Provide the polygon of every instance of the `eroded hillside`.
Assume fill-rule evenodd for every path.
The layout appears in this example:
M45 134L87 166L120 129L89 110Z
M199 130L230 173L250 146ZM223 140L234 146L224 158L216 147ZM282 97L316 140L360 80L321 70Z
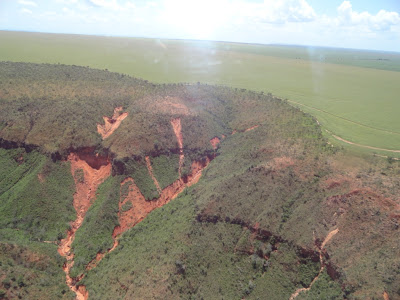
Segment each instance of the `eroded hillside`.
M318 124L310 117L277 98L249 91L203 85L156 85L123 75L80 67L57 65L40 65L2 62L0 66L0 154L2 166L0 181L0 239L2 247L0 292L7 298L30 295L31 299L77 298L82 299L259 299L337 299L400 298L400 259L398 253L400 237L399 162L376 157L355 155L331 147L323 138ZM37 283L46 270L50 275L48 286ZM24 255L8 255L15 249Z

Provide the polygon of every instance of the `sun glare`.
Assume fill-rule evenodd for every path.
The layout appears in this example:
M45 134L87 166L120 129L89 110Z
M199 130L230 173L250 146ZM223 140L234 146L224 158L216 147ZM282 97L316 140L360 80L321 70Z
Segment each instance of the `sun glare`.
M214 1L210 0L196 1L190 0L186 1L174 0L167 0L164 2L165 8L165 17L167 22L173 26L178 28L189 37L194 38L203 38L212 37L219 28L226 20L226 11L229 7L225 1Z

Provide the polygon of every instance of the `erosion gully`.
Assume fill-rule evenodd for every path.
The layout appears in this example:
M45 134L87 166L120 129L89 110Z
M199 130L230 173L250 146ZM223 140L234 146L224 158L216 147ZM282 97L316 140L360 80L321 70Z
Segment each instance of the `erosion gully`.
M66 282L69 287L76 295L76 299L81 300L85 300L89 298L89 294L85 286L78 283L83 279L84 273L75 279L70 276L70 271L74 264L74 255L72 247L76 232L81 226L88 210L95 200L98 186L111 175L112 166L109 157L97 155L93 154L94 149L88 148L75 153L71 153L68 157L71 167L71 172L74 178L76 189L74 196L73 203L77 215L75 221L72 222L65 238L59 243L58 250L59 254L67 259L63 266L66 277ZM133 227L144 219L151 211L166 204L178 196L185 188L197 183L200 178L202 171L214 157L208 157L201 162L197 161L192 163L190 174L183 179L181 175L181 169L184 161L182 129L180 118L171 120L171 125L176 136L179 147L180 158L179 161L179 179L174 182L162 191L152 171L150 157L146 157L146 162L149 173L156 185L159 192L159 198L152 201L146 201L143 195L132 178L128 177L121 184L121 186L129 181L131 182L130 189L127 197L119 202L119 225L115 227L112 236L114 242L112 247L103 253L98 253L95 258L87 265L86 270L89 270L97 266L104 256L113 251L118 245L118 237L128 229ZM105 139L113 133L127 116L127 113L121 113L122 108L117 106L112 117L104 117L104 125L99 124L97 128L99 133ZM129 211L124 211L120 208L129 201L133 204ZM75 175L83 169L83 177Z

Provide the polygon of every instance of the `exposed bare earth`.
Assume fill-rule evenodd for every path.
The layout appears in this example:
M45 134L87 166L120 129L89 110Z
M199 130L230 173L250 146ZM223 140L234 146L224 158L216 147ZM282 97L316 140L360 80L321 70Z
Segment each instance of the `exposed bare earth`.
M383 294L383 299L386 300L390 300L390 298L387 292L385 291Z
M104 257L118 246L118 238L122 233L131 228L140 222L153 210L166 204L178 196L185 188L197 183L201 176L202 170L208 165L212 158L207 158L202 161L193 161L190 174L183 179L181 175L181 170L184 160L183 141L180 118L170 120L178 143L180 156L179 167L179 179L174 182L163 190L159 186L158 182L153 173L151 165L150 156L145 158L148 170L160 194L158 200L147 201L137 186L132 178L128 177L121 183L121 188L126 182L131 182L130 188L126 199L120 199L118 216L120 225L116 226L112 234L114 241L112 248L103 253L98 253L95 258L86 266L86 271L94 268ZM77 213L77 219L71 224L71 228L68 232L66 238L62 240L57 251L67 259L63 268L66 275L66 280L67 284L76 295L76 299L81 300L89 299L88 290L82 285L78 285L79 281L84 277L83 273L79 278L71 278L69 274L74 262L74 255L71 250L71 246L76 232L80 227L89 208L94 201L97 188L107 177L111 175L111 164L108 157L100 157L91 153L90 150L77 154L72 152L68 158L71 164L71 171L74 177L76 188L76 192L74 196L74 206ZM122 108L116 108L111 122L105 120L105 125L98 125L99 133L105 138L109 136L119 125L114 128L113 126L118 120L122 121L126 116L121 119L118 119L123 115L118 115ZM132 203L132 207L126 211L122 211L122 207L128 202ZM76 172L83 169L84 179L75 176Z
M159 111L157 112L173 115L193 115L194 113L184 104L182 99L176 97L172 97L166 96L168 97L156 99L158 100L157 101L143 101L143 105L146 105L145 109L147 109L151 111Z
M181 129L181 122L180 118L176 118L171 120L171 124L173 128L174 132L176 136L179 148L180 157L179 162L179 178L181 178L181 172L184 161L183 144L183 139Z
M248 128L244 131L247 132L257 128L258 127L260 126L258 125L254 125L256 126L253 126L249 128Z
M328 234L322 243L320 248L318 249L320 260L321 267L319 272L317 276L315 277L307 288L302 288L298 289L293 293L289 299L289 300L293 300L294 299L302 292L304 292L310 290L313 284L317 281L319 277L322 273L325 267L324 260L323 250L326 245L333 237L335 235L339 232L338 228L329 232Z
M211 139L210 142L214 150L216 150L218 146L219 142L220 144L220 139L217 137L215 137Z
M185 188L197 183L201 176L202 171L209 163L211 159L206 159L205 163L197 162L193 162L191 169L191 173L187 178L186 183L182 178L177 180L163 190L160 196L157 200L150 201L146 201L145 198L131 177L126 179L121 183L121 186L129 181L132 183L128 196L119 204L119 223L121 224L114 229L113 236L115 238L127 230L131 228L140 222L152 211L156 208L161 207L177 197ZM121 207L128 202L131 202L132 206L128 211L122 212Z
M155 177L153 173L152 167L151 164L150 157L148 156L146 156L145 159L148 171L151 177L152 178L155 185L159 194L161 195L162 191L158 181Z
M111 164L108 160L106 164L103 162L97 165L90 161L91 165L83 159L87 154L80 155L75 153L71 153L68 158L71 166L71 172L74 178L76 187L76 191L74 195L73 205L77 213L77 217L75 221L71 223L71 228L67 233L67 237L60 242L58 249L59 254L64 257L66 257L66 261L63 267L63 269L66 275L66 282L69 287L76 295L79 300L88 298L88 294L84 286L77 286L77 283L83 278L71 278L69 274L74 262L74 255L71 250L71 246L75 236L75 234L82 224L87 211L94 201L97 188L111 173ZM79 179L75 175L78 170L83 170L83 180ZM103 160L105 158L99 158L99 160Z
M110 118L106 116L103 117L105 124L103 125L99 124L97 125L97 129L98 133L102 136L103 139L105 139L111 135L120 125L123 120L128 116L127 112L121 114L122 108L123 107L118 107L114 109L114 113L112 117Z

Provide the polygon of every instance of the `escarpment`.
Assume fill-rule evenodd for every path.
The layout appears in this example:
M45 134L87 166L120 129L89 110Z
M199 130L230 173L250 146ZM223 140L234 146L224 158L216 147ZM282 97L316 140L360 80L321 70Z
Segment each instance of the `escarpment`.
M399 162L375 157L359 157L331 146L323 136L320 127L313 118L271 95L220 86L180 84L158 85L114 73L73 66L30 66L0 63L1 108L0 113L0 157L3 168L0 172L0 246L12 254L0 252L3 273L0 285L10 299L18 294L35 299L44 273L48 274L49 284L40 291L43 299L75 297L79 299L188 299L258 299L339 299L396 298L400 283L398 254L400 203ZM20 80L17 72L24 68L32 71ZM51 90L43 78L52 79ZM3 267L13 264L15 268Z

